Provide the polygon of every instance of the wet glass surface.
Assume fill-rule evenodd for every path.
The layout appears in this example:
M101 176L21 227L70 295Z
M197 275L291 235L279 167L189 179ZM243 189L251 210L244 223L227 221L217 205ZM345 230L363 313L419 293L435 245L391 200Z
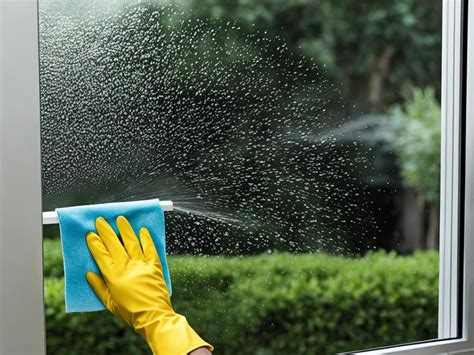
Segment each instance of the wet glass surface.
M222 333L202 325L203 331L227 353L236 352L224 339L260 337L262 342L251 345L263 355L285 350L285 332L300 336L323 333L325 325L349 317L348 329L308 340L308 348L291 348L293 353L304 353L316 347L321 354L370 346L385 345L437 337L437 255L435 251L404 258L379 252L364 258L366 252L382 250L411 255L416 249L437 249L439 170L439 116L434 102L440 88L441 10L439 2L395 2L385 7L371 1L332 4L329 0L316 3L267 1L260 2L192 1L39 1L43 191L44 211L63 206L155 198L174 201L175 210L166 214L168 251L174 256L176 290L188 294L177 299L178 307L210 307L201 297L216 297L213 308L189 315L197 325L222 319ZM401 324L407 335L394 336L389 313L401 312L403 301L396 288L384 289L384 262L391 273L430 289L427 304L413 306L418 313L430 315L425 324L411 324L407 314ZM353 290L369 289L372 298L377 291L382 299L394 298L374 313L351 292L345 295L358 309L352 313L344 308L341 294L320 295L321 288L344 286L358 261L361 285L353 285ZM410 158L419 137L402 139L405 130L416 132L421 123L436 128L422 150L431 154L426 165L433 177L428 187L411 177L409 168L426 157ZM279 292L285 293L282 318L266 314L251 324L233 324L230 299L248 294L251 299L241 305L244 314L277 302ZM321 302L295 312L287 296L294 293L299 302L314 297ZM358 339L356 328L389 329L375 338ZM238 286L239 277L216 269L240 268L237 274L257 277ZM324 304L341 304L326 321L318 312ZM252 287L271 290L269 299L249 291ZM191 281L195 267L205 276L203 281ZM57 237L58 229L44 229L47 239ZM59 246L48 240L47 257ZM420 93L416 102L412 89L432 87ZM50 335L58 333L57 326L50 322ZM279 262L291 263L291 269L280 268ZM291 287L293 278L305 286ZM297 312L310 313L310 321Z

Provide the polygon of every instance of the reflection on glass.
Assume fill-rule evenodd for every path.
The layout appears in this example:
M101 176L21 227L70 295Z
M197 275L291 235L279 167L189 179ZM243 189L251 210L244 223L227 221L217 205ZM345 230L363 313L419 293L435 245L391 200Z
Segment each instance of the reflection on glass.
M383 5L370 1L332 2L266 1L245 3L222 1L76 1L40 0L41 104L44 208L157 197L174 201L176 210L167 214L168 248L175 293L172 301L200 333L214 344L219 353L298 354L322 354L429 339L437 337L438 232L440 131L438 95L440 84L441 7L438 2L395 1ZM135 354L148 352L141 339L107 314L65 315L63 307L62 271L57 229L45 229L45 260L48 349L53 354Z

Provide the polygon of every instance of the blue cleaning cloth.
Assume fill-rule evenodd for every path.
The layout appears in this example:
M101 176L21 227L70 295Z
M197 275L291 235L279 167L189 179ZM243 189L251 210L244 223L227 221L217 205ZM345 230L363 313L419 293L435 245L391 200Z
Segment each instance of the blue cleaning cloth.
M71 207L56 209L59 219L62 248L64 262L65 282L65 294L66 312L86 312L104 310L104 306L88 283L85 276L87 272L92 271L101 274L88 248L86 241L87 232L95 231L95 219L103 216L117 233L116 218L121 215L125 216L138 236L140 227L148 228L155 244L163 268L163 272L168 289L171 295L171 282L166 257L165 232L164 214L158 199L150 200Z

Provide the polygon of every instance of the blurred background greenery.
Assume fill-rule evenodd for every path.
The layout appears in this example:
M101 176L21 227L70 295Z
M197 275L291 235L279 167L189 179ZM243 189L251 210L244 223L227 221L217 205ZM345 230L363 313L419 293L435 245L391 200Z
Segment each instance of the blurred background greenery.
M44 211L64 206L152 197L175 200L176 205L196 202L199 211L224 212L248 224L242 228L230 228L213 219L199 220L200 215L168 215L169 251L173 253L223 254L253 254L268 250L319 251L357 255L379 248L404 253L437 246L438 201L440 144L439 107L441 43L441 1L404 0L381 3L373 0L336 2L326 1L153 1L88 3L41 0L40 9L41 83ZM58 229L46 229L46 236L58 235Z
M307 353L329 354L339 351L434 338L437 330L437 253L416 250L438 249L440 156L441 1L421 0L374 1L278 0L216 0L107 2L40 0L40 52L44 211L62 206L152 197L171 198L180 206L192 206L199 214L167 214L168 251L176 255L171 264L177 299L176 304L220 349L220 353L237 354L239 347L258 354ZM88 333L89 322L111 322L99 315L63 315L61 275L46 266L48 349L58 353L75 343L74 354L118 352L124 345L111 339L104 341L112 329L78 342L77 331ZM113 339L127 339L131 345L124 353L140 353L146 350L119 327ZM222 223L221 216L242 219L238 227ZM57 239L59 230L45 227L45 238ZM57 241L47 241L47 252L60 253ZM221 256L205 258L182 256L187 254L240 256L228 259ZM371 252L381 249L413 257ZM350 260L317 252L357 257ZM286 144L290 137L296 144ZM208 218L211 211L218 218Z

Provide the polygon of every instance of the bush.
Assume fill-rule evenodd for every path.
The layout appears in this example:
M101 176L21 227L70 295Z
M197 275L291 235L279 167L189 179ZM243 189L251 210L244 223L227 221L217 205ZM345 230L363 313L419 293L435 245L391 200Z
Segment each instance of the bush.
M402 172L407 181L421 191L427 201L431 204L438 205L440 196L440 180L441 132L441 108L436 98L434 90L429 87L424 89L415 89L410 97L406 99L403 106L398 105L393 107L391 111L392 117L392 124L395 134L393 138L393 144L397 151L399 156Z
M405 257L382 253L374 253L357 260L320 254L271 254L241 258L173 256L169 258L174 290L173 301L176 311L183 313L204 338L212 343L220 354L278 354L282 353L301 354L332 354L336 352L435 338L437 333L438 257L437 252L424 252ZM55 354L144 354L151 353L141 338L107 313L64 314L63 282L60 272L63 263L57 255L58 241L45 241L45 286L47 337L48 352Z

